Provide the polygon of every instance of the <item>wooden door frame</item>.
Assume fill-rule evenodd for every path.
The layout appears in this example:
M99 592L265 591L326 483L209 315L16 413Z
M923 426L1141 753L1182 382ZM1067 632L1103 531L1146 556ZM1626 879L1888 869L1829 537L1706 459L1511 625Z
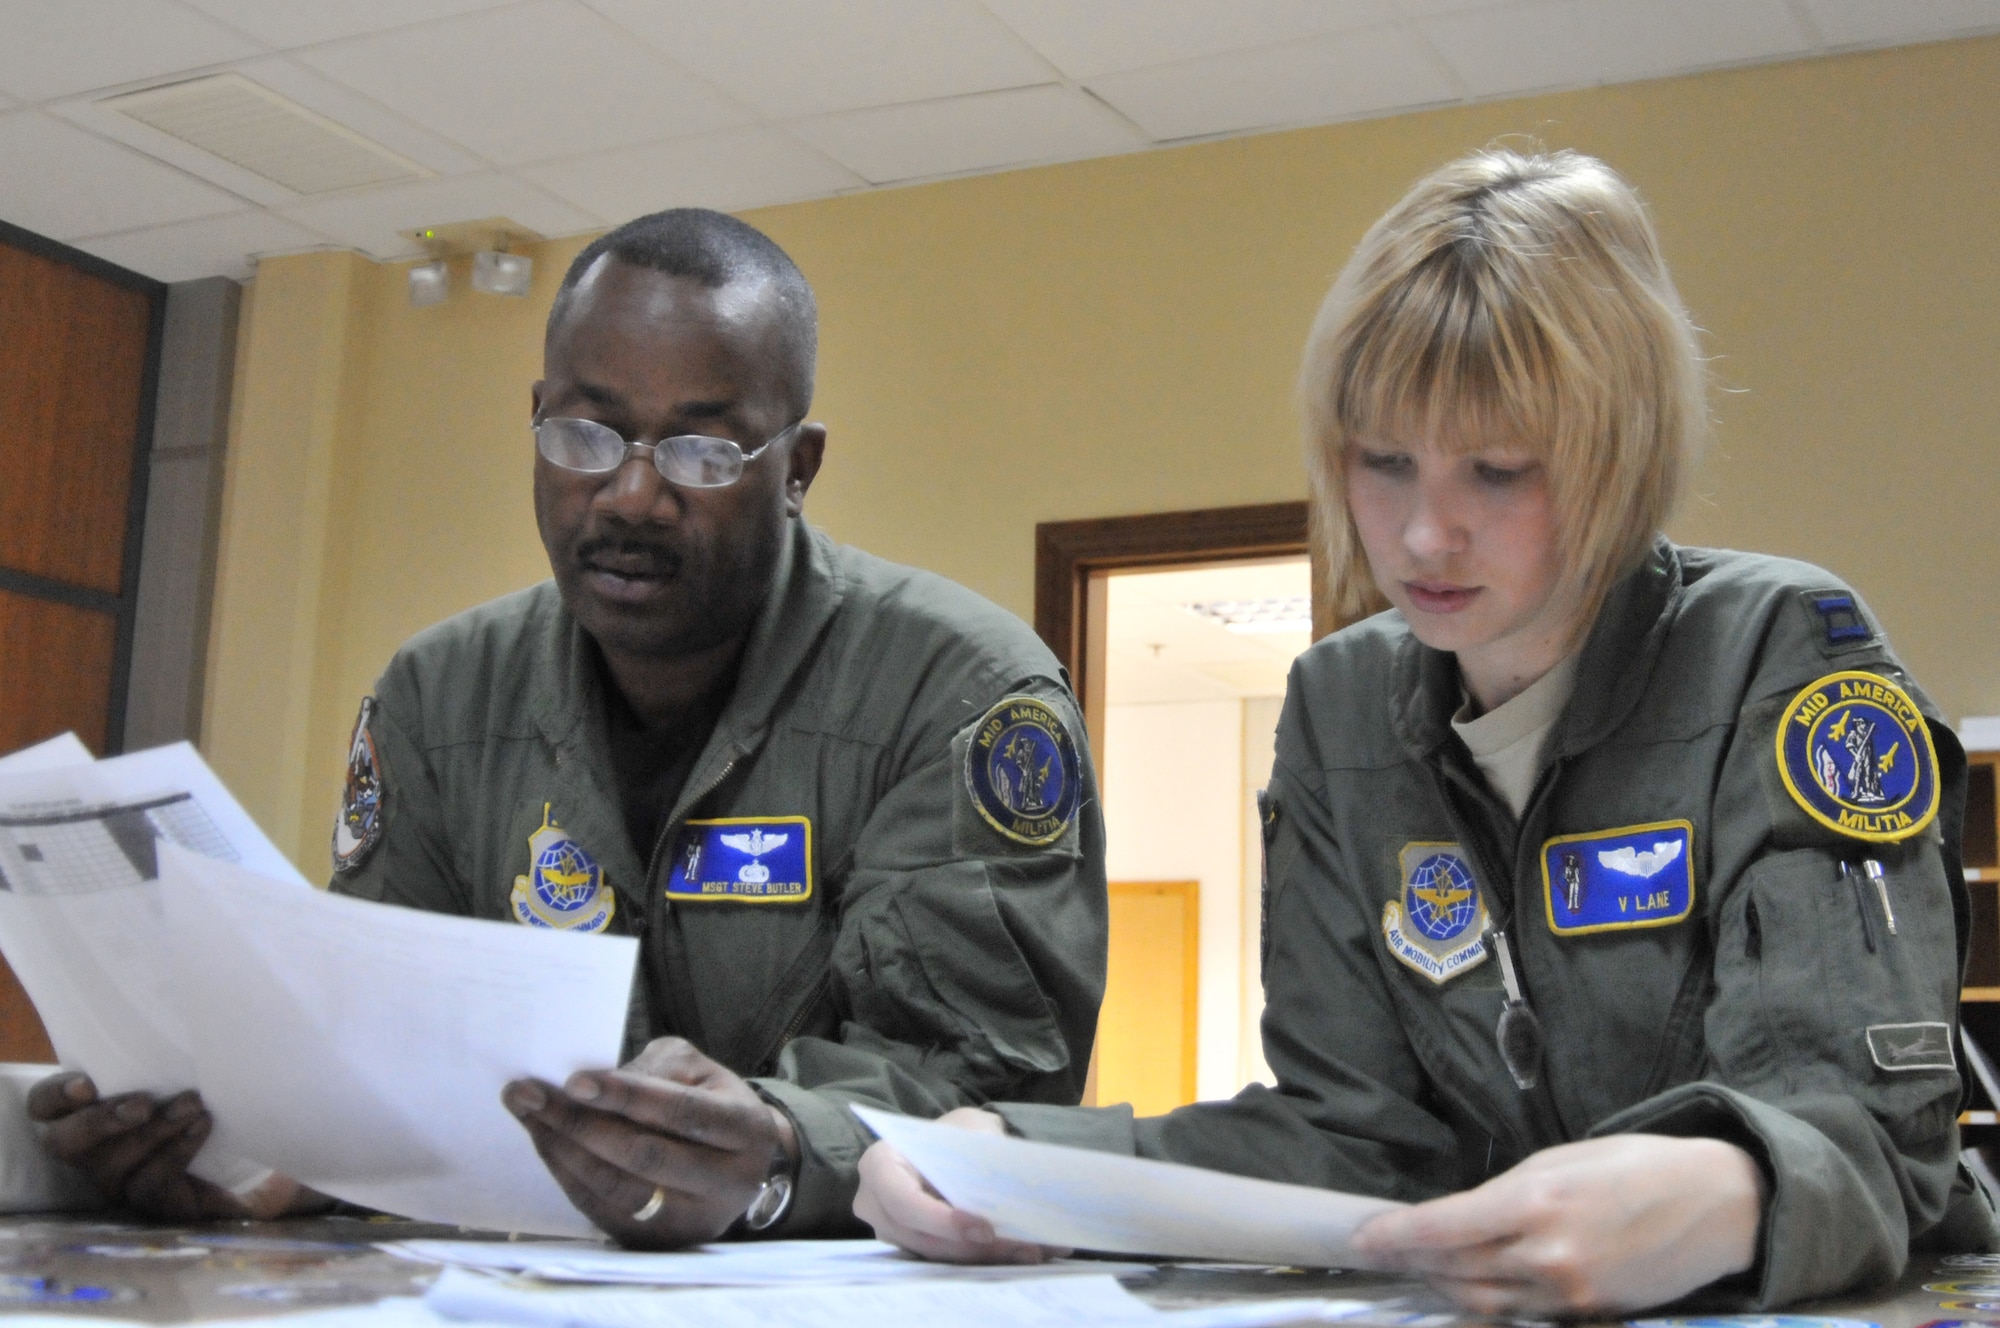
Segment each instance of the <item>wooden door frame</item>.
M1088 667L1092 630L1088 584L1092 574L1115 570L1291 556L1308 552L1308 503L1295 501L1243 506L1041 523L1036 526L1035 630L1067 670L1093 741L1101 737L1103 681ZM1322 572L1314 558L1315 605Z

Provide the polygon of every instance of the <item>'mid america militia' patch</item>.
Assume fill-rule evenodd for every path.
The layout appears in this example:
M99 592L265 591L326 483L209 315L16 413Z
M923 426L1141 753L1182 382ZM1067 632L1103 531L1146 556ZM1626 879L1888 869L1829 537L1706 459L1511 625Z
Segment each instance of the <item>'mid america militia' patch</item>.
M1777 769L1789 794L1806 813L1821 824L1850 837L1875 842L1895 842L1917 835L1934 820L1941 802L1937 761L1927 722L1908 694L1891 680L1873 673L1843 670L1818 679L1797 694L1782 712L1776 736Z
M964 781L974 807L990 826L1008 838L1033 847L1055 843L1075 822L1081 797L1081 769L1076 744L1063 720L1051 706L1032 696L1020 695L1002 699L979 720L967 745Z

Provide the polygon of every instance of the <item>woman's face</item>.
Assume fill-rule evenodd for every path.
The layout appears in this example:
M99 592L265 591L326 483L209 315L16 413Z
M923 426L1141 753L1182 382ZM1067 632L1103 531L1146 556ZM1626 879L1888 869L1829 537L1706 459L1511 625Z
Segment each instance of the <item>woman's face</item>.
M1572 640L1578 606L1560 561L1553 499L1544 465L1526 449L1509 443L1446 453L1431 437L1407 441L1365 438L1350 445L1346 459L1347 502L1377 586L1425 645L1455 654L1468 691L1488 710L1521 691L1561 660Z

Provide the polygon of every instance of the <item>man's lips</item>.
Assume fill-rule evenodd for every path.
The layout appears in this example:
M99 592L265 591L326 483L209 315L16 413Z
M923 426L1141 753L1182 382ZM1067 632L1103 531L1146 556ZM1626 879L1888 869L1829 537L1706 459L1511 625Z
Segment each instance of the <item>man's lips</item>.
M585 579L597 593L611 599L626 600L642 599L656 592L662 583L672 579L679 570L679 559L668 551L644 547L586 546L578 551L577 561Z
M1404 581L1403 588L1414 606L1425 612L1443 614L1455 613L1468 607L1481 592L1482 587L1468 587L1440 581Z

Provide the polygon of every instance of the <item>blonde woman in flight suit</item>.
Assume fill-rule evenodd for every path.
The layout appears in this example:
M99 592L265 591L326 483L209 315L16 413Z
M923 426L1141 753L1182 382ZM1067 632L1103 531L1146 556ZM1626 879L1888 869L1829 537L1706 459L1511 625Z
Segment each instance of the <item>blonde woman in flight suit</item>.
M1637 1308L1701 1291L1708 1303L1764 1307L1894 1278L1916 1245L1994 1249L1994 1213L1959 1168L1954 1037L1960 962L1962 753L1854 593L1826 571L1788 559L1676 546L1660 536L1708 426L1695 336L1637 195L1602 163L1577 155L1482 151L1429 175L1371 229L1324 302L1306 350L1301 386L1317 527L1341 610L1356 615L1378 593L1392 608L1316 644L1293 667L1265 809L1264 1048L1279 1083L1137 1121L1128 1107L959 1110L952 1123L1413 1202L1361 1229L1356 1245L1380 1264L1424 1275L1471 1309L1504 1314ZM857 1210L884 1237L933 1258L976 1260L1040 1258L931 1194L901 1156L880 1143L864 1158Z

